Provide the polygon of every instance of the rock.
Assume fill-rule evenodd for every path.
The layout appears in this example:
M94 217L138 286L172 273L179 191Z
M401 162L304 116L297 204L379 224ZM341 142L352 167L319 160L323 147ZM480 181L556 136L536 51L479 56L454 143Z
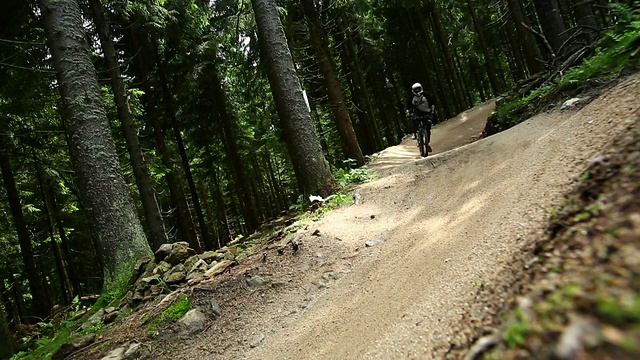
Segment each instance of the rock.
M250 343L250 347L253 348L255 348L262 344L265 338L265 336L264 334L260 334Z
M134 269L132 276L129 281L128 285L130 286L134 284L140 276L144 273L147 268L147 265L153 260L149 257L146 257L139 260L138 261L135 266Z
M208 251L198 255L199 258L204 261L208 264L210 264L215 261L221 260L224 258L224 254L212 251Z
M204 330L203 329L207 319L205 315L200 309L196 308L188 311L178 322L180 324L185 328L186 332L191 333L189 334Z
M143 286L146 286L160 283L161 279L160 275L154 275L140 279Z
M384 243L384 240L370 240L372 241L367 241L365 244L366 247L374 247L380 245Z
M155 285L151 285L149 288L151 295L158 295L164 292L164 291L163 287L157 284Z
M149 356L145 354L142 354L146 351L145 350L140 343L134 343L129 346L129 347L124 354L124 359L127 360L136 360L146 358Z
M246 280L247 284L251 287L254 288L259 288L265 286L267 282L261 277L259 276L255 276L251 278Z
M105 311L104 309L100 309L89 318L86 322L82 324L82 330L86 330L100 323L104 323Z
M185 280L186 278L186 270L184 265L183 264L179 264L173 268L167 273L164 275L162 279L168 284L173 284L181 282Z
M168 271L171 269L171 264L167 263L169 262L162 261L157 264L153 271L153 274L162 276L163 275Z
M560 108L560 110L566 110L572 108L581 103L585 101L587 99L581 98L571 98L573 99L566 100Z
M211 311L216 317L220 317L221 315L221 308L220 306L215 299L211 298L209 302L210 307Z
M211 267L204 275L207 277L211 278L223 272L234 263L233 261L229 260L222 260L222 261Z
M207 270L209 265L203 260L198 258L198 262L196 262L188 273L185 280L189 281L203 275Z
M77 338L71 342L61 345L60 347L52 357L51 360L62 360L66 358L71 354L95 342L96 334L90 332L90 334Z
M555 350L556 359L575 359L578 353L584 349L591 347L598 343L600 337L600 333L596 321L573 315L570 315L570 321L569 325L562 334Z
M163 260L171 253L173 245L171 244L162 244L156 251L154 255L155 257L156 263L158 263Z
M190 257L184 262L184 266L187 272L187 273L191 271L192 268L197 262L201 260L197 255L195 255Z
M116 310L113 307L114 311L106 312L105 315L103 319L103 323L105 324L109 324L115 321L118 316L120 313L120 312Z
M105 357L101 358L101 360L124 360L124 355L126 351L126 348L122 347L115 349L108 353Z
M195 255L195 252L196 251L181 243L175 243L170 253L164 260L172 265L176 265L185 261L191 256Z

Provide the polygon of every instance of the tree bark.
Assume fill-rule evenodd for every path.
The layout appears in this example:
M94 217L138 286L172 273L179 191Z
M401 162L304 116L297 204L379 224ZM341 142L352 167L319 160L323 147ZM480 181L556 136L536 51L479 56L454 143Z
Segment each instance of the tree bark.
M106 18L103 6L100 0L89 0L96 28L104 54L119 119L121 123L123 134L127 144L127 148L144 211L146 223L149 230L151 247L155 251L163 244L168 242L163 220L146 162L141 147L127 97L126 92L112 38L111 39L109 24Z
M529 21L523 9L522 0L507 0L512 17L515 23L519 40L523 50L528 70L531 75L538 73L541 69L541 61L540 63L541 56L532 33L526 29L531 26L530 25Z
M14 353L14 349L13 338L9 330L7 317L4 306L2 302L0 302L0 359L7 359L11 357Z
M329 171L322 151L321 146L304 100L300 83L296 73L283 28L275 4L275 0L251 0L258 29L259 41L264 60L267 62L268 76L279 116L283 126L286 142L301 193L306 197L313 194L317 194L324 197L333 192L336 186L335 181Z
M237 131L229 109L228 101L222 87L223 85L218 75L218 71L214 64L210 64L203 70L204 80L202 87L205 92L205 96L209 98L215 114L220 122L222 139L223 144L237 195L240 202L240 209L247 227L251 233L259 227L259 222L254 202L252 200L249 181L250 179L247 173L246 162L242 157L238 146Z
M57 226L57 230L61 241L62 249L66 263L66 267L73 290L73 295L82 296L83 294L79 279L77 274L76 267L73 262L73 258L71 254L69 242L67 237L65 231L56 197L55 187L50 182L48 183L49 195L51 200L52 212Z
M173 159L175 157L166 144L163 128L159 117L156 96L157 90L152 87L149 77L148 62L147 56L151 50L146 39L144 39L141 45L136 37L141 30L135 31L132 26L131 39L134 50L139 53L136 57L138 70L147 105L148 116L148 120L153 130L156 142L157 149L162 163L166 169L166 179L171 201L171 205L175 210L178 232L182 235L182 239L190 244L195 244L197 240L194 228L191 224L188 206L185 199L184 193L180 185Z
M300 0L301 4L306 16L310 35L310 39L315 51L318 64L326 84L329 99L334 116L339 135L342 141L347 157L355 160L359 166L363 165L365 160L352 124L343 91L333 58L329 49L327 34L315 5L314 0Z
M485 39L484 35L483 30L478 20L473 6L469 5L467 10L470 12L478 38L480 47L484 58L487 71L487 75L494 95L499 95L502 91L502 84L498 77L498 71L494 60L489 51L488 45Z
M46 295L44 282L39 272L36 264L35 257L29 233L22 209L21 201L10 162L7 152L9 147L8 142L7 135L0 134L0 169L6 191L10 209L13 219L17 234L22 257L25 267L26 278L29 284L30 292L33 298L33 305L36 315L41 318L45 318L48 315L50 307L49 300Z
M568 36L565 32L564 34L565 29L557 0L533 0L540 24L542 28L545 37L551 46L554 52L558 51Z
M574 17L577 24L583 27L583 29L581 29L586 35L587 40L591 43L596 39L599 29L599 25L596 17L591 3L587 1L583 0L568 0L572 8Z
M466 110L468 107L463 94L460 76L456 70L449 48L448 43L443 26L442 26L439 13L435 3L433 0L426 0L432 20L435 33L442 52L442 54L449 72L449 76L453 84L456 98L458 102L458 110Z
M45 214L52 252L54 256L59 283L59 289L62 295L63 305L66 305L71 303L69 280L66 269L62 259L62 255L58 246L54 233L53 222L51 212L48 205L47 196L44 185L44 181L37 158L34 152L33 157L38 182L38 186L40 191L43 204L43 211Z
M138 259L151 253L119 165L115 146L107 118L100 88L98 84L95 69L91 62L80 10L76 0L39 0L40 6L44 19L45 31L48 39L64 107L64 113L69 122L71 154L78 180L78 185L94 236L98 241L104 261L104 291L118 289L127 282Z

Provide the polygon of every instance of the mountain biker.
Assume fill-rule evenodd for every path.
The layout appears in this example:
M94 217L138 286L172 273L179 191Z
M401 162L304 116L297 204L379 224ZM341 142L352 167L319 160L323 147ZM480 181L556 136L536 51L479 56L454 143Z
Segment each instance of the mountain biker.
M413 135L417 137L417 131L419 123L423 122L425 125L429 135L429 140L431 137L431 130L432 122L431 120L435 114L435 103L433 99L429 94L425 93L421 83L416 83L412 85L412 94L407 105L407 110L411 115L416 133ZM429 144L428 143L428 152L433 152Z

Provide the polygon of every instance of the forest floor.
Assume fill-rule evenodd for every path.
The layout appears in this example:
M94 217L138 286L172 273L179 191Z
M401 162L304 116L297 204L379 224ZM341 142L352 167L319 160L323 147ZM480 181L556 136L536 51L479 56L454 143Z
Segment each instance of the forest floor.
M560 104L502 133L479 139L489 113L493 110L494 102L485 103L433 128L432 155L421 159L414 140L406 138L401 144L382 151L369 166L374 181L353 187L356 203L333 210L318 218L309 217L295 236L299 247L294 252L287 238L275 243L257 245L253 253L213 285L193 287L189 293L193 303L202 307L214 297L222 312L196 333L169 327L152 339L134 336L145 345L154 359L386 359L398 358L433 359L461 357L479 337L492 333L502 322L502 318L533 279L524 275L535 261L534 246L548 237L549 217L581 179L583 172L621 136L638 131L640 104L640 73L615 82L577 107L560 111Z

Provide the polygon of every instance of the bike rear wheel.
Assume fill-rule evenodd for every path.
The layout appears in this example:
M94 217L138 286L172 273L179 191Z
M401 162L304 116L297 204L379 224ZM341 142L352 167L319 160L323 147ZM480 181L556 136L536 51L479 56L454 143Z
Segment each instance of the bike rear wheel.
M420 151L420 155L423 157L427 157L428 155L428 151L429 137L427 131L424 127L421 127L418 133L418 146Z

